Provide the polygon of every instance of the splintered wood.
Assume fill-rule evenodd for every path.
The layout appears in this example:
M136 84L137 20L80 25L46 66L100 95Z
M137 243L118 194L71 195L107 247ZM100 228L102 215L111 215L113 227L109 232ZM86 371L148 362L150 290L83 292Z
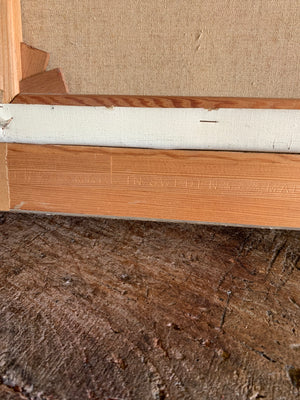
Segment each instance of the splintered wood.
M70 146L48 146L8 144L8 165L11 203L11 209L141 218L266 226L300 227L300 155L201 151L171 151Z
M21 43L21 48L22 70L22 79L25 79L34 75L41 73L45 71L48 64L49 59L50 55L46 52L28 45L24 43Z
M66 93L68 92L67 86L62 73L60 69L58 68L48 71L44 72L28 77L20 82L20 91L23 95L23 93L45 93L49 94Z

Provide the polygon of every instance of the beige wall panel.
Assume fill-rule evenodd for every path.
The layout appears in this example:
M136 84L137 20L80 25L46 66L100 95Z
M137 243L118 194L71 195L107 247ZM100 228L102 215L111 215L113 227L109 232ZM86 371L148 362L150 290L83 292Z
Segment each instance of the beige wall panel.
M23 33L25 41L51 53L50 68L59 67L63 69L71 92L76 93L174 95L198 95L288 97L300 97L300 0L118 0L46 0L22 0Z

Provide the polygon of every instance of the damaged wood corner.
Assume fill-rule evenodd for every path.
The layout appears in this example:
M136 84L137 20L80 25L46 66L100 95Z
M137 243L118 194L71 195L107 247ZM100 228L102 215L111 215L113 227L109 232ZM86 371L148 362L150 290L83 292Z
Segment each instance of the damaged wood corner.
M22 75L22 79L19 85L19 94L10 102L13 102L20 94L24 95L29 94L68 94L68 88L64 77L62 71L58 68L46 71L50 56L48 52L35 48L24 43L21 43L21 53Z
M0 91L2 92L1 103L10 103L15 97L21 93L47 93L64 94L68 93L67 85L61 71L57 69L45 72L49 61L49 53L31 46L22 42L22 32L21 7L20 0L0 0Z
M20 0L0 0L0 90L1 94L0 99L2 103L10 103L17 96L21 93L49 93L64 94L68 93L67 85L61 71L57 69L45 72L49 61L49 53L35 48L22 42L22 33L21 5ZM0 211L8 211L10 208L10 195L8 175L7 155L8 147L7 143L0 143ZM9 125L12 119L5 120L1 120L1 131L3 132Z
M22 70L22 78L23 80L32 76L38 74L45 72L49 62L50 54L45 51L35 48L25 43L21 43L21 48Z
M50 94L67 94L68 90L66 82L60 69L57 68L52 70L43 72L26 78L20 82L20 93L25 94L41 94L45 93Z

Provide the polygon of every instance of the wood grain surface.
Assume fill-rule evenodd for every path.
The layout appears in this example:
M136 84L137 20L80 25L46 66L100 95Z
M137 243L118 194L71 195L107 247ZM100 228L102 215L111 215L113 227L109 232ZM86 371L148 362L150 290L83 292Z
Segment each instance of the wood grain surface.
M114 106L123 107L154 107L177 108L203 108L207 109L230 108L246 108L279 109L300 109L300 99L268 98L226 97L194 97L150 96L98 95L77 95L73 94L51 95L19 94L13 101L13 103L20 104L37 104L60 105L71 105L76 106L80 105L93 106L103 106L110 107Z
M299 399L300 375L299 353L300 335L300 232L131 221L122 221L88 218L28 215L7 213L0 215L0 400L30 399L57 400L106 400L110 399L173 400L295 400Z
M49 60L50 55L46 52L28 45L25 43L21 43L21 48L22 70L22 80L32 76L43 72L46 70Z
M6 211L5 210L10 210L9 191L8 178L7 157L7 144L5 143L0 143L0 183L1 181L0 188L0 210Z
M51 94L51 93L55 94L66 93L68 92L67 86L60 68L55 69L37 74L22 80L20 83L20 93L47 93Z
M3 90L2 99L2 103L9 103L13 98L13 97L19 93L19 82L22 78L21 55L22 30L20 0L0 0L0 78L0 90Z
M154 219L177 220L265 226L300 227L300 155L201 151L169 151L119 148L107 148L83 146L63 146L8 144L8 163L11 209L141 218Z

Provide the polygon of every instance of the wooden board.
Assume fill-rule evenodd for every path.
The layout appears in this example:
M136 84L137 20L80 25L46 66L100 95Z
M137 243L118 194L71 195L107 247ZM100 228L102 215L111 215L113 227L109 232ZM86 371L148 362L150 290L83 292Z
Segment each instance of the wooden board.
M69 105L78 106L82 105L89 106L103 106L110 107L114 106L121 107L153 107L176 108L203 108L207 109L230 108L277 109L300 109L300 99L268 98L227 97L210 97L156 96L143 96L105 95L77 95L73 94L51 95L44 94L40 95L30 94L20 94L14 99L13 103L18 104L37 104L60 105Z
M21 17L20 0L0 0L0 81L0 88L3 92L2 98L2 102L7 103L11 101L15 95L19 94L19 82L22 78L21 55L21 51L20 47L22 40L22 32Z
M174 149L242 151L300 153L300 110L241 109L229 108L210 110L199 108L106 107L66 106L14 104L7 104L0 108L0 117L5 121L11 121L9 125L0 136L0 141L35 144L87 145L92 146Z
M264 226L300 227L300 155L246 153L127 149L72 146L47 146L8 144L8 154L7 158L10 192L10 209L70 213L154 219L191 221Z
M24 43L21 43L21 47L22 69L22 79L25 79L31 76L41 73L45 71L48 64L50 55L46 52L42 50L35 48Z
M5 143L0 143L0 210L9 210L10 206L9 199L8 175L7 162L7 144Z
M22 80L20 83L20 93L46 93L51 94L51 93L55 94L66 93L68 92L67 86L62 73L59 68L37 74Z

